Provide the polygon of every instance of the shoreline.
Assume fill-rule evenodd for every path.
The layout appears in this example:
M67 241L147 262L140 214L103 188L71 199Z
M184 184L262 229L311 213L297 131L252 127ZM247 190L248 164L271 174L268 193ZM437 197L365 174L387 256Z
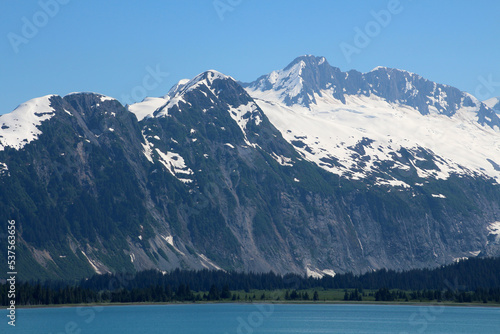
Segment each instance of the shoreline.
M248 302L216 301L179 302L162 302L154 303L150 302L138 303L112 303L68 304L46 305L28 305L16 306L16 309L41 309L78 308L124 306L165 306L198 305L231 304L243 305L258 304L291 305L364 305L397 306L418 306L427 307L432 306L455 307L475 307L500 308L500 303L465 303L443 302L396 302L362 301L358 302L348 301L337 301L333 300L329 301L261 301L257 301ZM7 306L2 306L3 310L7 309Z

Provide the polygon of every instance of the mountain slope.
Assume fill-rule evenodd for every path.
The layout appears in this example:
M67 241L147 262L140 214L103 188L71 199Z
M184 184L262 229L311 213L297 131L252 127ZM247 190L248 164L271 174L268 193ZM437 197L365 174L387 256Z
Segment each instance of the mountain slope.
M497 183L484 172L452 173L445 176L420 175L421 171L431 171L438 158L422 145L413 151L403 146L376 150L394 159L393 164L411 166L407 173L394 171L390 160L373 159L371 146L377 140L351 132L354 144L348 148L359 172L329 151L330 160L315 160L309 156L317 148L307 139L323 135L324 122L319 125L312 109L324 99L318 95L305 107L294 101L266 101L254 98L234 79L215 71L207 71L190 80L182 80L162 98L151 98L126 108L114 99L93 93L79 93L61 97L53 95L31 101L14 113L0 117L0 140L7 138L0 151L0 215L18 221L20 256L19 271L24 278L82 278L96 272L120 272L153 268L166 271L178 268L289 272L319 276L350 271L361 272L383 267L397 269L441 265L462 257L500 254L498 223L500 219L500 196ZM435 116L407 107L392 112L404 112L422 122ZM279 121L288 120L290 126L301 126L305 138L292 137ZM477 137L485 136L496 129L477 123ZM320 163L333 165L343 173L333 173ZM284 115L281 119L269 105L279 109ZM30 129L21 136L12 129ZM345 122L346 131L352 131L352 123ZM318 86L304 83L312 92ZM388 102L379 98L378 102L385 107ZM462 105L451 118L461 114ZM345 95L346 104L354 97ZM341 125L342 118L331 124ZM7 247L2 237L0 247ZM335 139L340 148L346 145ZM339 136L340 130L329 134Z

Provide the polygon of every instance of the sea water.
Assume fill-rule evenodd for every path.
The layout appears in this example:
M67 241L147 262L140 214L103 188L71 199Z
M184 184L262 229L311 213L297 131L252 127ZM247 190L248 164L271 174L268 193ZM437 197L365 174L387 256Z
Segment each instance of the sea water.
M155 305L51 308L17 309L15 327L8 325L7 310L1 310L0 333L16 333L89 334L162 333L188 334L216 333L220 334L245 333L400 333L500 333L500 308L488 307L447 307L436 305L408 306L388 305L331 304L182 304L178 305Z

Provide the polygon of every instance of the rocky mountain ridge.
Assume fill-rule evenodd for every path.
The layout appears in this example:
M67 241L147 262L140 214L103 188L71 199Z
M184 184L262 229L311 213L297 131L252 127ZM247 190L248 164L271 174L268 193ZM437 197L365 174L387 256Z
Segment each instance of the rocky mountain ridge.
M296 272L315 276L332 275L337 272L362 272L379 268L405 269L450 263L456 258L499 254L500 193L493 174L449 170L446 177L439 177L444 166L451 166L445 159L437 166L438 157L422 144L418 152L394 145L393 160L410 168L397 168L382 159L375 160L368 147L378 140L352 133L354 144L349 150L357 154L356 159L373 160L372 175L356 162L355 169L334 160L336 151L328 152L331 160L316 160L310 156L316 148L291 128L284 128L268 105L278 105L291 122L306 122L292 115L314 111L322 97L314 90L324 84L321 73L316 74L318 85L312 85L295 95L273 100L256 96L256 90L216 71L207 71L192 79L180 82L163 98L151 98L127 108L114 99L96 93L77 93L63 97L52 95L30 101L13 113L0 116L0 184L0 215L19 223L20 271L25 278L43 277L80 278L96 273L133 271L151 268L166 271L178 268L255 271ZM481 104L477 112L478 133L487 138L495 131L495 117L481 125ZM402 111L432 118L433 108L428 105L428 114L422 109L410 106ZM463 100L455 112L438 109L439 117L456 117L468 102ZM319 68L327 62L315 57ZM493 152L489 157L494 163L498 156ZM321 163L334 165L337 169L324 167ZM321 133L321 126L311 130ZM304 134L314 138L315 132Z

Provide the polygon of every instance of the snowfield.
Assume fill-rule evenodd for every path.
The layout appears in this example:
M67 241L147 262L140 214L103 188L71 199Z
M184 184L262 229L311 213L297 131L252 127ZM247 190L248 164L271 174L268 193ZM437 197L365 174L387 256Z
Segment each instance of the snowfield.
M247 88L248 93L252 96L270 120L280 131L285 139L293 145L307 159L330 172L353 179L366 178L379 170L380 162L395 162L394 168L403 173L411 167L394 161L393 155L404 148L413 155L409 164L415 167L419 176L425 178L447 179L452 173L471 175L483 175L500 180L500 169L489 161L500 165L500 129L479 125L477 113L480 102L470 95L476 106L460 108L452 117L440 114L430 107L430 114L424 116L417 110L406 105L391 103L377 96L346 95L346 104L332 97L332 91L324 91L314 96L317 103L308 107L298 104L287 106L283 98L296 91L278 84L283 89L262 91L259 89ZM422 149L431 154L438 169L423 169L416 166L416 161L423 160L417 153ZM393 186L407 186L391 181ZM357 149L361 142L364 154Z

